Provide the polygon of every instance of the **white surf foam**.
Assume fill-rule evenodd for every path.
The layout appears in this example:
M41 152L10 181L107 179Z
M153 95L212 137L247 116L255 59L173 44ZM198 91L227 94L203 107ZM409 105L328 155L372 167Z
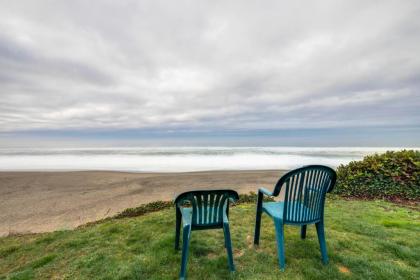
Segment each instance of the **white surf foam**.
M158 148L93 148L71 149L0 149L0 170L4 171L79 170L103 170L149 172L176 172L214 170L251 170L274 169L290 169L309 164L321 164L333 167L363 158L363 156L377 152L383 152L387 150L398 150L402 148L360 148L278 147L237 147L233 148L227 147L189 147L173 148L160 147Z

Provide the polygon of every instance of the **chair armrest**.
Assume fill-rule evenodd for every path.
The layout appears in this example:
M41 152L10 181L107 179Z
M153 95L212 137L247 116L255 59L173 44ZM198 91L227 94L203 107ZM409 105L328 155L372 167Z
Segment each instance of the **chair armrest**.
M230 198L228 199L230 203L234 203L238 201L237 200L232 198Z
M173 197L172 202L176 205L177 205L176 201L179 194L174 194Z
M227 214L228 213L223 213L223 223L228 223L229 221Z
M264 194L268 196L273 196L273 193L264 188L261 188L257 191L260 193Z

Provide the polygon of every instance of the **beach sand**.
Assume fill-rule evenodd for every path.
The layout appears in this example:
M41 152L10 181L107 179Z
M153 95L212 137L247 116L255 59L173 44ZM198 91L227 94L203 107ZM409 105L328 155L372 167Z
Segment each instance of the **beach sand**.
M271 189L284 171L267 170L269 171L222 171L171 173L135 173L104 171L56 172L0 172L0 237L11 234L44 232L74 228L80 225L114 215L124 209L137 206L143 203L159 200L172 200L175 195L188 190L230 188L242 193L256 192L259 187L264 187Z

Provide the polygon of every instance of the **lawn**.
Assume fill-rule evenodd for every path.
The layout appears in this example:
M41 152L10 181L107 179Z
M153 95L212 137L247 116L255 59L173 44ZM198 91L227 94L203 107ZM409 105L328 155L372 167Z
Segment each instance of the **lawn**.
M187 276L191 279L394 279L420 279L420 209L407 208L383 201L350 201L339 199L329 199L326 204L326 234L330 263L324 267L321 261L319 247L314 226L309 227L306 241L299 239L299 228L290 226L286 227L286 272L280 272L277 266L277 255L272 221L265 214L263 219L260 246L255 249L252 243L255 209L255 204L241 204L231 209L231 231L237 272L229 273L223 242L223 230L193 231L192 236ZM167 209L133 218L113 219L73 230L41 234L8 237L0 239L0 279L177 279L179 271L181 254L173 250L175 214L173 209Z

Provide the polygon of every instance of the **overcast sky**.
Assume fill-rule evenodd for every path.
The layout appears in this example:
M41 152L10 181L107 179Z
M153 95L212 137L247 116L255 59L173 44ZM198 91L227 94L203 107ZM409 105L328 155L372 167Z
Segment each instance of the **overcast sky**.
M193 136L204 139L214 138L221 145L226 137L241 144L275 144L281 135L288 134L290 140L276 143L309 145L315 138L317 145L420 145L420 0L392 1L212 1L39 1L0 1L0 138L0 146L30 139L54 143L57 139L90 140L115 137L119 139L178 138ZM263 142L271 136L274 142Z

